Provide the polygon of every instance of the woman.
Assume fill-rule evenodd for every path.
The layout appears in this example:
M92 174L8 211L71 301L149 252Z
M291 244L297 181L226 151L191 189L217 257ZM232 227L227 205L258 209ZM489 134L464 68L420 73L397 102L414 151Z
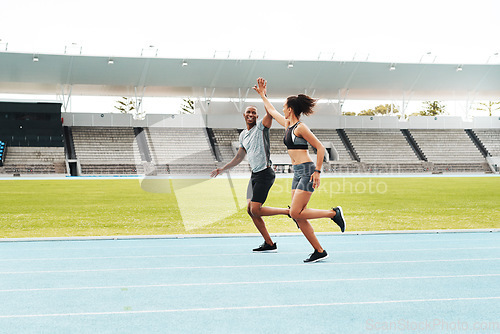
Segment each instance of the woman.
M325 152L325 148L307 126L300 121L301 114L308 115L312 114L316 101L308 96L303 94L288 97L283 107L284 117L276 110L266 97L267 83L263 78L259 78L254 88L263 100L267 113L286 129L284 141L293 165L294 175L292 186L292 200L290 208L290 217L296 221L304 235L313 247L315 251L303 262L316 262L328 258L327 252L323 249L315 235L314 230L308 219L331 218L340 228L344 233L345 225L341 206L328 210L322 210L306 208L314 190L319 187L321 169ZM317 161L315 166L308 152L308 143L317 150Z

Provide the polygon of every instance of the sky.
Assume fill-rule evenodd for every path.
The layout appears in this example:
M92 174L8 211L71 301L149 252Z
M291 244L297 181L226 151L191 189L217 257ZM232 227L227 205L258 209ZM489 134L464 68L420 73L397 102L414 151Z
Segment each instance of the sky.
M425 59L440 62L464 63L471 62L485 63L492 54L500 51L500 0L381 0L305 1L285 0L245 1L223 0L204 1L196 0L171 1L89 0L83 1L61 0L10 0L2 5L2 18L0 22L0 39L9 46L7 50L40 53L64 53L64 47L76 42L84 54L116 56L120 55L139 56L143 49L153 44L160 57L228 57L237 58L253 56L274 59L311 59L335 57L390 61L419 61L428 51L433 53Z
M479 63L500 63L500 56L494 54L500 52L500 0L342 0L311 0L307 1L285 0L257 0L251 1L217 0L208 1L194 0L172 1L88 0L84 1L62 0L8 0L2 4L2 18L0 22L0 49L13 52L48 53L81 52L85 55L124 56L137 56L153 53L166 58L256 58L298 60L306 59L359 60L394 62Z

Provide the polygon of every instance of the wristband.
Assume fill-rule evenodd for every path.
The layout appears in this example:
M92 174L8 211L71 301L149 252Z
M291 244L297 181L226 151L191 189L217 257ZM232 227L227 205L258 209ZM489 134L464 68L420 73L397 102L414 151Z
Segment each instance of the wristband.
M317 169L316 168L314 172L322 173L321 172L321 171Z

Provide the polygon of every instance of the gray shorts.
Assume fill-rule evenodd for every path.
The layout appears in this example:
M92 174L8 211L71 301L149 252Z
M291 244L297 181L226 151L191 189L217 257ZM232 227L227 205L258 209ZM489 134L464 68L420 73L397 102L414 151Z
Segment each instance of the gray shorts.
M309 181L311 180L311 176L314 172L315 168L315 164L312 162L308 162L301 164L297 165L293 165L294 175L292 183L292 190L297 189L310 192L314 192L313 181Z

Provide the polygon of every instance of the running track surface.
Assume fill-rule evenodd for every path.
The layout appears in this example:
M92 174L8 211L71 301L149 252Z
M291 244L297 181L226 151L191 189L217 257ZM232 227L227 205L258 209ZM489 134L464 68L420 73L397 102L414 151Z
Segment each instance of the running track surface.
M5 333L374 333L401 332L451 332L500 333L500 233L472 233L341 235L326 235L318 237L331 256L324 262L306 265L301 262L312 250L303 236L283 236L273 238L278 244L278 253L256 254L250 251L262 242L258 237L57 241L0 242L0 332Z

